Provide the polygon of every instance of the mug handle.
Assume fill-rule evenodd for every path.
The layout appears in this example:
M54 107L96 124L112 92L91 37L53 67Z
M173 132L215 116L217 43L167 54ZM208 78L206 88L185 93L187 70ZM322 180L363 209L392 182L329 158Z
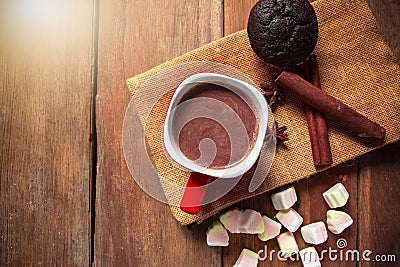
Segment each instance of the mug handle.
M191 172L189 179L186 185L185 191L181 200L180 209L185 212L194 215L200 212L201 206L202 206L204 197L207 190L208 185L212 180L213 177L205 174L195 172Z

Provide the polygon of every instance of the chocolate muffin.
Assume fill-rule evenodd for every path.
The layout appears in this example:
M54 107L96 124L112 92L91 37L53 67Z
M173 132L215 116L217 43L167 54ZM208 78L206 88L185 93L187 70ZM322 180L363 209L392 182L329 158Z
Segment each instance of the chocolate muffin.
M312 52L317 42L318 34L318 24L316 15L312 6L307 0L261 0L254 5L250 13L247 29L248 35L252 49L265 62L274 66L283 68L295 65L300 63L307 59Z

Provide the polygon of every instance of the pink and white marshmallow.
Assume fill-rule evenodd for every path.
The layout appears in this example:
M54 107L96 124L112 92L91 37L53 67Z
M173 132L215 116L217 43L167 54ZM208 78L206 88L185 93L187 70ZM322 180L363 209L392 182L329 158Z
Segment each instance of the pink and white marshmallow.
M228 246L229 244L229 236L226 230L222 224L217 220L209 227L206 234L207 236L207 242L208 246Z
M304 267L321 267L321 263L320 262L318 253L314 247L308 247L303 249L299 251L299 253Z
M246 210L242 212L238 225L238 229L240 233L253 234L260 234L264 232L264 221L260 213L254 210L248 209L246 209Z
M277 240L281 253L283 253L283 257L288 257L299 252L298 246L294 236L292 232L287 232L280 234L277 238Z
M258 263L258 254L248 249L244 248L241 253L234 266L232 267L256 267Z
M271 199L274 207L277 210L285 210L293 206L296 201L297 201L297 197L296 192L294 187L293 186L289 188L277 193L271 195Z
M301 233L303 238L306 243L317 245L323 243L327 240L328 237L327 230L324 223L322 221L318 222L317 222L306 225L301 228Z
M240 220L243 212L243 210L236 208L235 209L227 211L221 215L220 215L219 219L226 229L231 233L240 233L238 226Z
M260 234L258 234L258 238L263 241L266 241L274 238L280 234L280 231L282 227L281 224L270 218L266 216L262 216L264 223L264 232Z
M243 210L237 208L226 212L219 217L221 222L229 232L234 233L258 234L264 233L264 222L262 217L260 213L254 210L249 209Z
M353 219L346 213L342 211L331 210L327 210L327 221L328 229L334 234L339 234L341 233L353 223Z
M333 186L323 193L323 196L325 200L331 209L332 208L343 207L347 202L349 198L349 194L346 189L342 183L338 183Z
M275 217L277 218L279 222L291 232L295 232L300 226L303 222L303 218L302 217L298 212L291 208L290 208L286 210L282 210L277 213Z

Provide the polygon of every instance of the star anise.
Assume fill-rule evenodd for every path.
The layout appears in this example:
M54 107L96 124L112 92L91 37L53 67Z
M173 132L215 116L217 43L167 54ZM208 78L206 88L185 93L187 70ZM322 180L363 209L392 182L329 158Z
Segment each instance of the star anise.
M261 88L264 90L264 94L263 94L272 110L274 111L276 108L276 104L282 104L283 100L284 100L284 96L280 87L279 87L273 80L271 85L269 85L265 83L260 84Z
M194 223L192 223L188 225L187 224L187 229L190 231L192 231L196 228L197 224L195 221Z
M281 126L279 127L277 122L275 120L274 122L274 126L276 130L275 129L276 133L276 137L278 141L288 141L289 139L286 133L284 133L287 129L287 127L285 126Z

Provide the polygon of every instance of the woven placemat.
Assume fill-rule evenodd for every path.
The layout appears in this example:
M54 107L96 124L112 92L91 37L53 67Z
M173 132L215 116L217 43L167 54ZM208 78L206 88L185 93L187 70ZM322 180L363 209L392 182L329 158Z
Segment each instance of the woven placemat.
M378 31L376 22L366 2L361 0L320 0L312 3L317 15L319 24L319 39L315 50L320 68L322 88L329 94L339 99L362 114L386 128L387 134L385 141L380 144L373 144L368 140L355 137L328 120L329 134L333 156L334 166L366 153L379 147L400 140L400 67L396 64L391 51ZM172 214L183 224L199 222L238 201L252 197L272 189L310 176L321 170L316 170L313 164L311 149L305 115L300 102L295 96L289 94L285 105L278 108L274 114L276 120L282 125L288 126L287 132L290 139L284 147L278 147L274 162L266 179L256 191L249 193L248 188L250 174L243 177L233 190L220 199L203 207L199 214L191 215L181 211L179 207L171 206ZM249 76L257 86L264 82L271 83L271 77L278 71L266 65L251 50L245 29L201 47L127 80L128 89L133 95L144 82L154 75L170 67L187 62L200 61L208 61L220 63L233 67ZM172 93L169 93L162 98L152 110L145 128L146 138L161 180L185 186L189 173L174 167L165 154L162 142L162 132L163 124ZM167 197L173 194L164 188Z

